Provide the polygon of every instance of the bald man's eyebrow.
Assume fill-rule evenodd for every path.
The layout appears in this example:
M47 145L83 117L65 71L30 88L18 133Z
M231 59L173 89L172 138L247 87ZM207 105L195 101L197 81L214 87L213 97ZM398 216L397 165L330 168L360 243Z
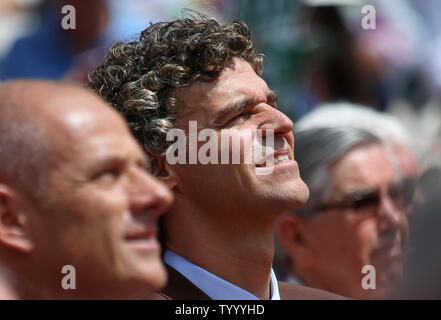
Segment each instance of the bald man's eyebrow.
M224 108L217 113L213 122L215 125L219 125L223 124L228 117L237 113L238 113L250 105L255 104L254 98L244 97L236 101L230 103ZM266 103L267 103L275 107L278 100L278 96L276 92L272 91L266 96Z
M90 167L88 171L89 171L88 175L93 179L95 178L101 173L107 170L114 168L121 168L125 166L127 162L127 158L117 155L110 155L98 160Z

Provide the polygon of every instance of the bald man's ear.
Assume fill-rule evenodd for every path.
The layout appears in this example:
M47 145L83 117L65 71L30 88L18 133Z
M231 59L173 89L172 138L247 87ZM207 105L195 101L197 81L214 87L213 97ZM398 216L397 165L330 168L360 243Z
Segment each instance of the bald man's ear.
M28 219L26 214L24 211L24 199L9 187L0 183L0 245L5 247L27 253L32 251L32 242L29 236L29 232L27 226Z
M282 217L281 217L278 223L276 232L278 240L288 256L289 256L295 267L300 267L307 268L312 266L314 262L314 257L313 252L307 240L308 238L305 234L307 230L305 220L293 214L288 214Z
M163 182L167 184L168 187L172 190L173 190L177 187L178 181L176 174L173 167L167 162L166 157L152 157L152 172L154 176Z

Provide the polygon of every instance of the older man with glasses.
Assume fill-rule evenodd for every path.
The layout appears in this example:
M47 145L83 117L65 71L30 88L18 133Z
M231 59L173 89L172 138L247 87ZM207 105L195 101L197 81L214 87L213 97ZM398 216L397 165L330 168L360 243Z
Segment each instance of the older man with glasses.
M281 218L278 225L277 234L279 246L278 254L276 259L279 273L291 281L326 290L357 299L388 299L396 285L402 278L404 257L408 241L408 219L406 213L406 207L412 198L412 190L408 190L408 184L403 184L399 170L394 165L390 154L380 139L366 130L347 127L315 128L295 133L297 157L301 175L310 190L310 200L306 206Z

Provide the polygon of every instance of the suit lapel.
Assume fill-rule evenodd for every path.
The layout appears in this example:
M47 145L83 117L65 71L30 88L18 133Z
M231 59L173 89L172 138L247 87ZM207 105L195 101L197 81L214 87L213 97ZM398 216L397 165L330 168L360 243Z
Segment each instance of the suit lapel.
M211 298L175 269L166 264L165 265L168 273L169 279L167 285L164 290L162 290L160 294L169 299L174 300L211 300Z

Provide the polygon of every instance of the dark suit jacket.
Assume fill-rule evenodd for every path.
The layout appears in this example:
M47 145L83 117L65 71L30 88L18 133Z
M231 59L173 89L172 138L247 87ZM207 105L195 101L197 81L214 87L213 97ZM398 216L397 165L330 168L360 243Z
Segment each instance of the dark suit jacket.
M168 284L164 290L159 293L155 294L154 299L159 300L210 300L210 297L208 296L190 281L172 267L166 265L169 276ZM308 287L295 285L283 282L278 282L281 300L340 300L347 298L321 290Z

